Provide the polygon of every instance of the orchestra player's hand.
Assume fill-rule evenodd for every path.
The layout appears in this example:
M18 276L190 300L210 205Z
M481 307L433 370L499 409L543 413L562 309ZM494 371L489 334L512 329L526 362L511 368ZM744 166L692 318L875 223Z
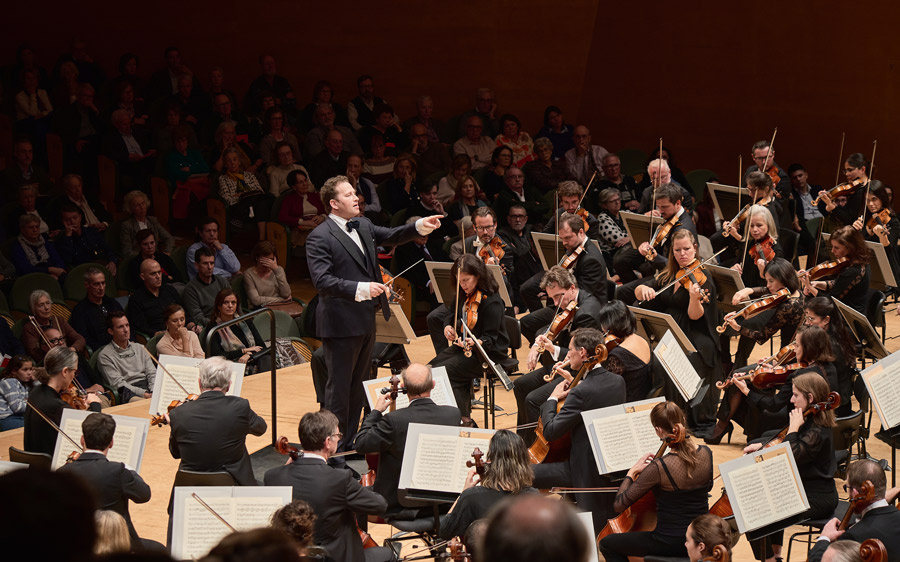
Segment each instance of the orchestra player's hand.
M446 326L444 329L444 335L447 340L451 342L457 340L457 335L455 329L451 326Z
M693 283L689 290L689 294L692 299L697 301L702 300L703 294L701 286L697 283Z
M900 495L900 487L893 487L888 489L885 493L885 498L888 503L893 503L896 498Z
M745 395L745 396L749 394L749 388L745 380L735 380L733 384L741 393Z
M650 462L654 457L654 453L647 453L640 458L629 470L627 476L634 480L638 477L641 472L647 467Z
M748 299L753 292L753 288L746 288L735 292L732 299L732 304L736 306L743 301Z
M743 453L746 454L750 454L759 450L762 448L762 443L752 443L747 446L743 449Z
M144 392L143 394L143 398L145 399L149 399L152 398L152 393L150 392Z
M736 322L735 317L733 313L730 313L725 316L725 322L733 329L738 332L740 331L740 325Z
M767 264L767 263L764 259L760 258L761 259L756 260L756 265L758 268L760 276L764 278L764 270Z
M441 216L439 215L433 215L428 217L423 218L423 226L435 230L439 229L441 224L440 222Z
M454 340L454 345L463 348L468 345L470 348L474 346L474 341L470 338L465 338L459 337Z
M833 542L843 535L845 531L841 530L837 530L840 523L840 520L836 518L832 518L822 529L820 533L820 536L828 538L830 542Z
M740 263L737 263L729 268L741 274L743 273L742 267Z
M852 224L852 226L855 230L859 231L862 231L864 225L863 222L862 217L858 217Z
M647 256L647 255L650 251L651 247L649 243L645 242L639 245L638 249L639 253L643 256Z
M374 299L381 295L386 293L389 291L387 286L381 283L374 282L370 282L370 298Z
M789 416L788 433L797 432L803 424L804 421L803 410L799 408L795 408L789 412Z
M105 390L103 386L99 384L95 384L91 386L84 389L86 393L101 393L105 392Z
M85 397L85 402L89 405L95 403L99 404L102 402L101 401L97 394L92 393L88 393Z
M656 218L661 218L661 214L658 209L653 209L649 211L644 213L646 217L647 216L650 216Z
M473 466L468 470L464 484L463 490L474 487L481 481L481 477L477 473L477 468Z
M390 393L383 394L379 393L378 398L375 404L374 409L379 411L383 413L387 410L391 402Z
M565 398L569 393L569 389L567 388L568 382L563 380L555 387L550 397L550 398L554 398L557 400L561 400Z
M646 285L640 285L635 288L634 294L637 300L644 301L648 301L654 299L656 295L656 291L652 288Z

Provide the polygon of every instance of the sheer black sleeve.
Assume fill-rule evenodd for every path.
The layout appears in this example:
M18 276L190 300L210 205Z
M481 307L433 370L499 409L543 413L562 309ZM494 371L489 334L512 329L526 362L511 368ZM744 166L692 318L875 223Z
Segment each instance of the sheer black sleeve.
M785 327L790 328L790 331L794 331L801 321L803 314L803 308L798 299L788 298L785 302L781 303L776 309L775 314L770 321L763 326L756 329L742 326L740 330L741 335L745 336L754 340L759 344L763 344L770 339L780 330Z

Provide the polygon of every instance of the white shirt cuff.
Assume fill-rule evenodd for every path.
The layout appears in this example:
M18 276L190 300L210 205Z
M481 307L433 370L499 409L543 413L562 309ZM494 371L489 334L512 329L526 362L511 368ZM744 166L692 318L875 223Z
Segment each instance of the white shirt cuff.
M548 352L554 361L558 361L559 353L560 353L560 349L558 346L552 345L551 348L547 349Z
M817 540L817 542L820 541L824 541L830 543L831 541L827 536L821 535L820 535Z
M430 234L434 229L424 225L424 219L419 219L416 223L416 229L418 233L422 236L426 236Z
M550 402L550 401L554 402L558 402L558 399L556 397L550 396L547 401Z
M370 286L370 282L359 282L357 288L355 296L355 300L358 302L366 301L367 300L371 300Z

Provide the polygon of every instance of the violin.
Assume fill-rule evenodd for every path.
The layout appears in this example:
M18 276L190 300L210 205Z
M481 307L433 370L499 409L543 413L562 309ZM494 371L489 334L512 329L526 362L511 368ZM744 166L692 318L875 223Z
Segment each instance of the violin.
M458 537L453 537L447 544L449 548L449 560L456 562L472 562L473 558L471 554L466 551L466 547Z
M587 210L580 206L576 209L575 214L582 218L585 232L588 232L589 228L588 221L590 214Z
M494 236L491 241L481 247L478 252L478 255L486 265L489 264L489 259L493 258L493 263L500 266L502 271L506 274L505 267L501 262L505 255L506 251L506 245L498 236Z
M777 191L777 187L781 179L778 167L773 165L770 169L766 171L773 183L775 198L780 199L782 198L782 194Z
M558 264L565 269L569 269L573 266L580 256L585 250L584 245L580 245L568 255L564 256Z
M575 313L578 309L578 305L575 299L569 302L567 306L555 316L544 336L553 341L554 341L561 331L567 327L574 317ZM544 346L542 342L538 347L539 354L544 352Z
M716 387L720 389L726 388L738 380L745 380L749 379L753 385L760 389L767 389L776 387L785 383L790 375L795 371L799 369L808 367L807 362L798 362L787 365L777 365L761 364L758 367L743 374L734 376L724 381L720 381L716 383Z
M746 204L730 222L729 220L729 228L724 230L722 234L724 238L731 236L736 230L749 216L750 211L753 204ZM772 196L770 195L756 202L755 205L767 206L772 202Z
M471 455L473 459L472 461L466 461L466 467L470 468L474 467L476 469L476 473L483 479L485 475L487 466L491 462L483 460L484 453L477 447L475 447Z
M676 277L681 285L689 292L694 283L701 287L706 283L707 278L703 271L703 266L699 259L695 258L692 262L677 272ZM702 289L700 295L701 302L705 303L709 303L709 290Z
M875 226L881 226L883 230L882 236L886 236L889 232L888 225L892 217L890 212L887 208L871 215L866 224L867 228L874 233ZM889 243L883 245L888 245Z
M469 330L473 330L478 320L478 308L484 297L483 293L479 290L475 290L472 294L468 296L464 305L463 314L463 320L466 324ZM466 340L464 347L464 353L465 357L472 357L472 348L470 343Z
M167 406L167 414L177 407L182 405L187 402L196 400L200 397L198 395L189 393L184 400L174 400ZM163 414L158 413L151 417L150 424L152 426L160 426L168 424L168 422Z
M767 310L770 310L780 305L786 299L790 296L790 290L784 287L775 293L756 300L742 309L738 311L730 313L725 316L726 322L716 328L717 333L724 333L728 326L728 320L738 318L749 319Z
M749 249L749 253L754 263L761 259L762 259L767 263L772 261L775 257L774 245L775 243L771 237L767 235L762 241L754 241L753 246Z
M848 266L850 265L850 261L848 257L843 257L835 260L821 263L807 270L798 272L798 276L802 283L808 283L825 277L836 276Z
M656 248L664 244L674 228L676 226L680 223L676 214L668 220L664 222L657 227L649 243L650 247L648 252L645 257L650 262L658 256Z
M655 496L652 491L649 491L632 504L617 516L607 521L607 523L597 536L597 542L608 535L622 533L646 531L651 531L656 528L657 516L657 508ZM677 423L671 434L665 436L654 458L655 459L662 457L668 447L683 442L687 435L683 425Z
M849 500L850 505L836 530L843 531L847 529L854 513L860 513L875 501L875 490L874 485L870 480L866 480L861 486L857 496Z
M405 296L400 292L395 290L392 283L394 278L386 268L380 265L379 266L382 279L382 283L389 287L390 289L389 303L396 304L403 302Z
M820 202L822 194L827 193L830 199L834 199L838 197L848 197L852 195L861 188L866 185L867 181L860 178L849 182L842 183L832 188L820 192L812 202L812 205L816 205Z
M86 393L81 389L75 385L74 380L67 388L60 393L60 398L73 409L80 410L87 410L88 408L85 398Z

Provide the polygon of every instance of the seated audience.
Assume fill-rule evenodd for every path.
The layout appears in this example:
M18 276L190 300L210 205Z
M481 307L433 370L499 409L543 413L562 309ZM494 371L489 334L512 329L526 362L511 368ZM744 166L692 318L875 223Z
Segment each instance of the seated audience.
M131 332L128 319L124 312L117 311L110 313L106 322L113 340L100 350L97 361L97 368L108 386L118 390L121 404L151 398L156 375L156 367L144 345L131 342Z
M530 224L544 224L551 210L544 201L541 193L531 186L525 186L525 175L519 168L511 167L506 170L504 177L504 188L498 195L493 207L499 216L506 216L510 207L514 204L522 204L528 212Z
M39 161L46 161L46 136L50 127L50 118L53 112L53 108L46 90L39 87L37 74L31 70L23 72L23 79L22 90L15 94L15 126L16 130L34 140L39 154Z
M162 332L165 328L165 322L164 309L173 304L179 304L181 299L177 290L170 283L164 283L162 269L159 263L152 259L146 259L141 263L140 274L142 283L139 287L131 296L127 305L127 314L135 332L140 333L149 338Z
M395 213L408 208L419 200L415 160L408 154L402 154L395 161L393 170L393 178L387 182L385 189L388 199L389 211Z
M565 153L574 147L573 134L574 126L565 122L563 116L562 112L558 106L550 105L544 110L544 127L537 133L536 138L544 137L550 140L553 146L552 156L553 160L564 160Z
M287 183L292 191L283 200L279 210L278 220L291 228L292 246L297 247L303 247L307 236L312 230L326 219L327 215L319 195L315 190L310 181L306 170L301 168L290 173L287 177Z
M325 181L331 177L342 174L345 170L350 152L345 150L343 138L340 132L335 129L326 133L324 142L325 148L309 160L309 168L310 178L314 185L322 185Z
M363 150L356 136L350 128L336 122L336 116L333 104L322 103L317 106L314 114L315 126L307 134L305 147L310 158L316 156L326 148L324 142L329 132L336 130L340 133L345 147L350 152L354 154L362 154Z
M118 82L115 88L113 106L106 110L110 112L120 109L126 111L131 119L132 125L137 128L146 129L150 123L150 114L144 99L136 99L135 86L128 80L123 80Z
M457 184L460 179L471 174L471 160L466 154L460 154L453 157L450 171L445 177L441 178L438 184L438 198L445 207L450 201L456 197Z
M266 237L265 222L269 216L269 211L273 199L271 195L265 192L252 172L246 171L241 168L239 153L236 149L226 149L223 157L225 162L225 173L219 176L219 194L228 206L231 223L238 221L256 222L259 239L263 241Z
M156 150L151 148L148 139L140 132L133 129L130 117L126 111L120 109L113 112L111 120L113 130L106 136L104 154L117 163L117 171L120 184L124 183L128 187L136 188L146 184L148 177L152 174L155 164Z
M214 273L216 257L208 247L203 246L196 250L193 257L194 261L195 277L188 282L184 290L182 297L189 328L199 333L208 323L213 310L216 297L222 289L230 288L229 282L224 278Z
M271 354L256 355L266 349L266 343L261 336L252 321L244 321L214 332L209 345L210 356L222 356L229 360L245 364L253 369L246 374L251 374L257 370L264 371L269 369ZM207 327L210 328L222 323L228 322L242 314L237 297L231 287L221 290L216 296L212 312Z
M197 134L194 128L184 123L181 108L176 104L168 104L164 109L165 120L163 125L156 130L155 140L158 153L162 155L166 155L175 149L173 135L178 129L183 129L188 136L188 148L195 149L200 146L198 141Z
M73 329L65 319L53 313L53 303L49 294L43 290L34 290L30 296L30 308L32 312L32 316L24 326L21 339L27 353L38 362L43 362L46 350L41 347L45 337L47 329L54 328L64 335L66 345L80 353L84 350L86 343L84 337Z
M351 154L347 159L347 165L346 174L348 181L354 189L362 202L366 206L363 210L365 215L376 224L381 225L387 224L388 215L384 211L375 185L371 179L363 176L364 162L362 156L355 154Z
M305 170L304 167L296 163L290 145L283 141L274 146L278 163L273 166L269 166L267 170L269 188L269 192L275 197L277 197L289 189L287 182L287 177L292 171L299 170Z
M513 152L513 163L518 167L522 167L536 157L533 148L533 141L530 135L526 132L521 130L521 124L519 120L515 115L509 114L505 114L500 118L501 132L496 136L495 141L496 146L508 146Z
M395 156L386 153L385 138L379 134L373 134L370 143L364 147L367 151L365 164L363 168L363 172L374 184L379 184L391 178L394 170Z
M602 159L601 167L604 177L596 179L589 193L585 199L585 207L593 212L600 212L596 195L608 188L614 188L621 192L622 207L631 212L636 212L640 207L642 190L632 176L621 174L621 159L614 153L607 153Z
M374 111L377 106L387 103L384 99L374 94L374 79L369 75L362 75L357 80L357 84L359 95L348 103L348 119L353 130L358 132L361 129L367 126L371 126L375 123L376 117ZM395 114L392 120L395 125L399 123L399 119Z
M61 181L64 193L52 201L47 215L51 226L54 230L62 230L61 211L62 207L67 204L72 204L81 210L84 218L83 224L103 232L112 220L112 216L97 200L89 200L84 194L82 177L76 174L66 174Z
M197 358L201 359L205 357L197 334L186 326L186 318L184 309L178 304L170 304L164 309L163 314L165 321L165 331L157 343L156 347L158 355L168 355Z
M416 115L403 122L402 129L410 132L415 125L421 125L425 127L425 134L429 145L441 146L450 142L450 139L445 128L445 124L433 118L434 102L430 95L422 95L416 101ZM415 141L416 135L410 134L411 139ZM446 166L438 169L446 170L450 166ZM417 153L413 149L412 153Z
M198 241L191 245L186 254L186 265L190 278L195 278L197 273L194 267L195 259L195 254L201 247L206 248L215 259L215 274L228 279L240 271L240 262L229 246L220 242L218 237L219 229L218 221L211 217L204 217L198 224L196 231Z
M20 234L19 220L22 216L29 215L36 217L39 220L40 226L39 230L41 234L54 238L59 232L55 230L51 231L41 212L44 209L38 207L38 198L37 187L33 184L27 184L19 187L15 192L17 197L16 204L7 206L3 218L6 225L7 237L13 238Z
M206 119L201 132L201 138L205 146L210 146L215 144L215 135L218 128L222 123L231 123L240 134L248 137L247 121L236 109L235 98L224 92L218 93L211 93L212 105L213 113ZM215 69L210 72L211 78L215 76L221 77L222 73L221 69Z
M381 135L384 140L386 154L394 156L405 150L408 145L408 139L394 122L394 112L392 106L385 104L377 104L373 110L374 122L370 125L362 128L358 133L361 146L371 146L371 138L375 135Z
M512 165L513 157L512 149L507 146L504 145L495 147L491 155L491 161L483 177L483 188L486 198L490 202L496 201L497 196L503 189L503 179L506 172Z
M429 138L428 129L424 124L416 123L408 130L411 143L409 152L416 158L418 170L422 178L429 178L434 174L449 170L451 166L450 152L447 147L439 142L432 142Z
M87 392L96 393L100 399L101 406L105 408L113 405L114 396L104 388L102 378L99 373L92 369L85 355L79 354L78 359L77 370L75 375L74 386ZM52 349L56 347L67 347L65 338L62 333L55 328L49 328L43 331L45 339L41 338L40 346L45 355Z
M66 170L70 170L83 176L90 186L98 179L97 170L97 157L100 153L101 143L101 137L106 131L106 125L100 118L99 111L94 102L95 90L90 84L84 83L79 88L76 101L69 106L60 108L55 114L55 129L60 135L64 149L64 166Z
M195 79L191 73L183 73L177 77L177 91L164 100L164 104L178 107L184 118L184 122L192 127L195 131L199 131L209 112L209 98L201 91L199 87L195 87Z
M223 122L217 128L215 134L215 145L208 158L211 163L211 167L217 172L222 172L225 168L223 156L226 149L233 148L238 150L242 168L254 174L261 170L265 170L266 165L263 160L251 146L245 142L238 139L236 125L232 122Z
M456 192L453 200L445 206L448 212L447 216L458 228L460 220L464 217L470 217L478 207L487 206L487 202L483 199L483 195L474 177L467 175L459 178L456 184ZM440 202L439 196L436 192L435 197Z
M120 254L124 260L139 253L140 249L135 234L144 229L150 229L153 233L158 245L164 253L169 253L174 249L175 239L164 226L160 224L157 218L148 215L150 200L144 192L136 190L125 195L123 206L125 212L131 216L121 223L120 242Z
M259 148L260 156L266 165L278 165L274 147L280 142L286 142L291 147L295 161L302 161L302 159L297 138L288 128L286 123L284 111L277 106L267 110L265 120L268 125L267 133L259 142Z
M539 137L534 142L534 154L536 158L524 165L523 170L528 184L537 188L545 194L557 188L560 182L573 180L574 176L570 174L564 159L553 159L553 143L545 137Z
M34 377L34 363L31 358L20 355L16 355L9 359L3 373L3 377L0 381L0 431L4 431L24 427L24 416L28 394L37 384Z
M174 149L166 155L165 166L168 182L174 187L173 206L173 217L177 219L184 219L188 217L190 205L204 201L210 193L209 168L200 151L189 147L190 127L183 126L175 129L172 135Z
M87 263L94 263L103 264L114 276L117 270L118 258L106 242L105 236L95 228L83 225L84 219L80 209L72 204L65 204L61 210L61 217L64 231L56 240L55 245L60 256L68 269Z
M32 142L24 137L16 141L13 147L13 162L8 161L5 169L0 172L0 189L2 189L2 203L10 202L10 196L18 193L18 189L23 186L36 184L39 194L49 195L53 188L53 183L46 170L34 164L34 151Z
M141 267L145 260L154 260L161 266L163 283L183 283L187 281L171 257L158 249L156 237L150 228L138 231L134 237L139 249L139 253L131 258L127 264L128 268L127 275L132 288L136 288L142 286Z
M493 139L489 136L483 135L484 127L482 118L478 116L474 115L467 118L465 122L465 136L456 141L453 146L453 151L454 155L465 154L469 156L471 160L473 170L484 167L490 162L490 158L495 146Z
M660 159L665 161L670 172L671 180L687 190L693 199L695 195L685 175L677 166L670 150L665 146L663 146L661 155L657 145L650 153L648 160L648 166L655 160ZM652 187L652 179L646 173L638 185L638 189L642 191L648 187ZM784 187L786 191L789 191L789 181L785 181L785 186L779 184L779 188ZM773 156L769 161L774 164ZM783 172L779 172L785 176L787 175ZM748 173L753 170L748 168Z
M11 255L18 276L39 272L48 274L59 280L66 274L66 266L53 243L40 233L40 218L32 214L25 214L18 219L20 234L12 244Z
M94 351L111 342L111 336L106 329L106 321L110 312L123 309L117 300L106 295L107 282L105 273L98 268L89 268L83 275L86 297L76 304L72 310L70 322L73 329L84 337L87 346Z
M300 114L299 121L299 125L302 132L309 134L313 128L317 125L315 113L321 105L325 105L329 107L334 114L334 122L341 126L349 128L350 124L348 119L346 110L340 104L335 101L334 94L334 90L330 82L324 80L320 80L314 85L313 92L312 101L304 107Z
M483 134L490 137L496 136L502 132L500 128L499 122L495 116L497 107L493 90L489 88L479 88L476 92L474 109L468 111L455 118L459 125L455 135L457 139L464 137L467 133L467 126L471 117L476 116L483 122Z
M245 97L245 103L247 111L253 113L260 110L263 93L270 94L274 97L276 106L292 112L296 104L296 97L288 80L277 73L276 59L270 54L262 54L258 60L262 74L253 80Z
M603 157L609 152L601 146L591 144L591 132L586 126L576 126L572 135L574 147L565 153L565 159L570 173L580 185L587 186L590 182L592 176L595 172L600 179L603 175L601 166Z
M251 257L255 265L247 269L244 274L244 285L249 304L254 308L288 303L292 302L291 289L285 274L284 268L277 264L275 252L275 245L269 241L263 241L256 244L251 253Z

